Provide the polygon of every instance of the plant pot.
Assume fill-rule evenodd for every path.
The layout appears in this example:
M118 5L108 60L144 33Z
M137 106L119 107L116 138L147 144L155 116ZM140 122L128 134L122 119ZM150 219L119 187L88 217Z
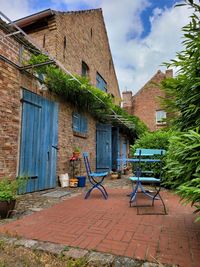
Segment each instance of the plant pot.
M86 181L86 176L77 176L78 182L78 187L85 187Z
M70 178L69 182L69 186L72 188L74 188L78 187L78 179L76 178Z
M80 157L80 152L73 152L73 157L78 158Z
M111 179L117 179L119 175L117 174L119 173L113 173L109 176L111 176Z
M14 199L15 200L5 201L0 201L0 215L1 219L6 218L7 218L11 215L11 211L13 211L15 206L16 200Z

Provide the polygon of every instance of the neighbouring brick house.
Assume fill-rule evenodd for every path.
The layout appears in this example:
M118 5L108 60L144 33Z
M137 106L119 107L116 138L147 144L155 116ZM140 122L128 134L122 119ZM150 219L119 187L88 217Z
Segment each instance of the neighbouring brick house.
M150 131L154 131L162 128L166 126L166 122L162 120L167 118L167 114L161 106L159 98L161 97L165 97L164 91L161 90L159 84L167 77L173 77L173 70L166 70L165 74L159 70L135 95L132 95L132 91L125 91L122 93L123 97L123 108L130 114L134 115L138 117L146 124Z
M120 131L120 127L98 123L90 114L84 111L80 114L73 105L64 101L59 97L41 89L41 85L36 78L23 68L23 56L37 49L21 35L5 36L13 32L12 27L0 20L0 90L1 94L0 107L0 177L15 177L20 174L31 177L26 192L30 192L55 187L56 183L56 178L59 174L69 172L69 160L75 146L79 146L81 150L89 152L93 168L109 170L116 167L116 158L120 156L126 156L128 147L128 137ZM87 11L73 12L56 12L49 9L17 21L18 25L53 56L61 61L69 71L82 75L87 75L90 79L92 84L113 95L116 103L120 103L120 95L101 9ZM84 134L82 128L74 130L75 125L74 121L84 121ZM105 152L103 156L101 154L103 150Z

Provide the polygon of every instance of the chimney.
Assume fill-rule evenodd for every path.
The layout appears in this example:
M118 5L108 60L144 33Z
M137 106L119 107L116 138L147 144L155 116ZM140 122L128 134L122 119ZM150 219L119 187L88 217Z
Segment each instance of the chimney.
M122 93L122 102L123 100L122 104L123 108L130 107L132 107L132 91L125 91L123 92Z
M167 71L166 69L165 75L168 79L168 77L173 77L173 69L168 69Z

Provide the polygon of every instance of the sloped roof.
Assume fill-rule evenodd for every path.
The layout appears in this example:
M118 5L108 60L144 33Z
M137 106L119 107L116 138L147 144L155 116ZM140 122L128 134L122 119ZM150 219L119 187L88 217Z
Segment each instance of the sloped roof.
M151 79L148 80L145 84L137 93L132 96L132 98L134 98L140 94L142 93L142 91L146 89L149 84L153 83L154 79L159 75L162 75L164 78L166 75L166 74L162 72L159 70L158 70Z
M56 14L62 13L65 14L65 13L68 14L85 13L94 12L98 11L102 12L102 9L100 8L98 9L81 10L77 11L56 11L51 9L47 9L30 15L22 18L15 21L14 21L18 26L22 28L30 25L36 22L36 21L50 17Z

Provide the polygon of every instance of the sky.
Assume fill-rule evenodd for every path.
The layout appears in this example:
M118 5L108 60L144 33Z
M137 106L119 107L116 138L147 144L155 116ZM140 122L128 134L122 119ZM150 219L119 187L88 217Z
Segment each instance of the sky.
M134 95L159 69L164 72L165 68L161 63L168 62L176 57L176 52L181 51L182 47L182 35L181 28L188 23L191 10L186 7L173 7L182 0L42 0L0 0L0 10L11 19L14 20L48 8L63 11L80 10L85 9L102 8L107 31L112 55L121 92L127 90L132 90Z

